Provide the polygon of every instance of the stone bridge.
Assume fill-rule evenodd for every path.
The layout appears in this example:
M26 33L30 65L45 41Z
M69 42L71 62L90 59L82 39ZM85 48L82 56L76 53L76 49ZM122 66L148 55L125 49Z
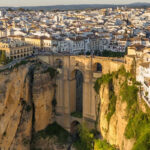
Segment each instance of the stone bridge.
M57 88L56 97L57 101L56 114L56 121L67 130L70 130L71 125L74 121L78 121L80 123L84 121L86 121L87 122L89 126L93 127L94 124L96 119L97 103L98 96L94 90L94 85L97 78L101 77L102 74L110 73L114 71L116 71L124 64L124 60L122 59L106 57L102 57L80 56L73 56L52 55L48 56L38 56L39 59L44 62L49 64L50 66L55 68L59 71L59 75L58 75L56 80ZM82 118L75 117L70 114L74 113L75 112L82 114Z

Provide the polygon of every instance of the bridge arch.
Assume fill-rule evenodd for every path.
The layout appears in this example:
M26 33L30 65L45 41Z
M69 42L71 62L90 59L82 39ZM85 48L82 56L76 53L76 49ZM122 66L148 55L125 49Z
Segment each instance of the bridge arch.
M75 120L76 121L73 121L70 125L70 132L72 140L75 141L79 139L79 129L80 123L79 122Z
M76 69L72 71L71 76L71 87L69 88L73 89L70 91L75 94L71 94L72 99L71 100L71 113L75 112L80 114L82 117L83 109L83 85L84 79L83 72L78 69ZM74 95L74 99L73 97Z
M76 120L75 120L71 123L70 128L70 132L72 135L77 133L78 131L78 130L80 123Z

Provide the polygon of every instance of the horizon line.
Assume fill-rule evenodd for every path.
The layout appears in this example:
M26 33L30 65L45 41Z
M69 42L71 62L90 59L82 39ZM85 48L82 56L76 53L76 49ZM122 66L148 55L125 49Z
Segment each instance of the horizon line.
M115 5L113 6L118 5L124 6L123 5L139 4L141 3L142 4L150 4L149 2L135 2L133 3L129 3L121 4L119 3L115 4L111 3L109 4L105 3L99 4L95 3L95 4L88 3L78 4L65 4L51 5L46 6L46 4L44 5L35 5L31 6L33 5L28 5L27 6L25 5L20 6L22 5L19 6L0 6L1 8L5 7L12 8L27 7L42 7L57 6L68 6L73 5L71 6L85 5Z

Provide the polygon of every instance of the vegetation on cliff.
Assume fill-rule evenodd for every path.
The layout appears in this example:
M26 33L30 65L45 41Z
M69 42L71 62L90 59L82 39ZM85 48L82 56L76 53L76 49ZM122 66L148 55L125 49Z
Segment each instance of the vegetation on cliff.
M116 98L115 94L113 90L109 93L109 97L110 101L107 115L107 121L109 122L111 118L115 111L116 104L117 96Z
M45 129L38 132L34 134L33 139L32 143L33 141L33 143L40 138L44 138L44 139L48 137L51 138L56 137L58 142L62 144L64 144L68 142L69 134L68 132L55 122L52 124L48 125Z
M15 68L17 68L22 65L25 65L31 61L25 60L23 60L18 63L16 63L12 69Z
M78 112L74 112L70 114L72 115L71 116L79 118L82 118L82 113Z
M115 150L115 148L109 144L104 140L99 140L101 139L97 138L97 135L98 133L92 130L89 130L86 125L87 124L83 124L79 126L79 140L78 140L74 143L74 147L78 150L93 150L91 149L98 150Z
M47 71L52 79L55 77L56 77L56 76L58 73L56 69L49 67L42 73L47 73Z
M115 148L109 144L108 144L106 140L97 140L99 139L95 140L94 150L115 150Z
M113 82L113 78L115 74L104 74L106 75L102 75L102 77L98 79L97 80L95 83L95 84L94 88L98 95L99 93L99 91L102 84L108 84L109 86L109 100L110 100L107 116L107 121L109 122L111 118L112 114L113 115L115 111L116 102L117 98L114 92Z
M114 94L113 85L112 83L113 79L113 75L111 74L104 74L106 75L102 75L102 77L96 80L94 87L95 90L98 95L99 95L99 91L102 84L109 84L109 88L111 91L110 93L109 91L109 95L110 101L109 110L107 114L107 119L109 123L111 117L115 111L116 97ZM98 104L96 116L95 127L95 129L97 129L98 121L99 121L100 109L100 99L98 103L97 101Z
M109 83L112 81L112 76L113 78L112 74L105 74L103 75L101 76L103 77L98 78L95 83L94 88L97 94L99 94L99 91L102 84Z
M135 79L134 74L128 72L127 73L123 66L120 70L111 74L106 74L101 77L102 78L97 79L97 80L94 87L96 92L99 93L100 88L102 84L108 84L109 86L109 99L110 101L108 109L107 118L108 124L110 120L112 115L115 113L116 103L116 99L126 103L127 104L126 111L127 116L126 117L128 121L124 134L127 139L131 139L132 138L136 139L136 141L132 149L133 150L146 150L150 149L150 128L149 130L150 124L150 112L148 107L147 110L148 110L146 113L142 111L139 105L140 105L138 98L138 93L140 85ZM118 79L120 84L119 90L120 88L120 94L115 96L112 86L110 86L114 79Z
M89 150L93 149L94 136L92 132L90 132L88 128L87 128L85 124L83 124L78 127L79 129L79 136L78 140L74 143L74 147L75 146L77 150L85 150L83 149Z
M123 56L127 53L121 52L114 52L107 50L102 51L104 52L100 52L99 50L95 50L97 51L94 51L94 55L98 56L109 57L125 57ZM86 55L91 55L91 53L92 52L88 51L87 50ZM79 55L83 55L84 53L85 52L80 52Z
M140 104L138 100L138 93L140 84L135 80L134 76L131 76L131 73L130 76L126 76L125 80L121 86L120 95L122 97L121 99L122 101L126 101L127 105L127 113L128 123L126 127L125 133L124 133L126 138L128 139L135 138L136 140L134 147L133 145L133 150L146 150L150 149L150 139L149 141L150 133L150 128L149 130L150 122L150 116L149 112L145 113L141 110L139 106ZM128 85L128 80L129 78L132 84L130 85Z
M150 114L149 112L145 113L140 109L139 104L137 98L137 89L135 87L131 89L128 95L130 96L126 96L125 100L126 100L128 105L127 106L127 117L129 118L128 123L126 127L125 133L125 137L128 139L135 138L136 140L134 147L133 145L133 150L146 150L150 149L150 128L149 130L150 124ZM132 92L132 98L130 103L129 104L129 99Z

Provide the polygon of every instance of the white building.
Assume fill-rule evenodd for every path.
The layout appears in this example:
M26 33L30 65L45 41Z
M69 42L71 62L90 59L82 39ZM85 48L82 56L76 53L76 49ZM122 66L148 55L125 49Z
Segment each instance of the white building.
M138 67L137 72L138 72L137 77L137 82L138 80L141 84L141 93L142 97L148 105L150 108L150 62L147 62L143 63Z
M5 16L6 12L4 10L0 10L0 18L3 18Z
M7 35L7 30L4 28L0 28L0 38L8 36Z

